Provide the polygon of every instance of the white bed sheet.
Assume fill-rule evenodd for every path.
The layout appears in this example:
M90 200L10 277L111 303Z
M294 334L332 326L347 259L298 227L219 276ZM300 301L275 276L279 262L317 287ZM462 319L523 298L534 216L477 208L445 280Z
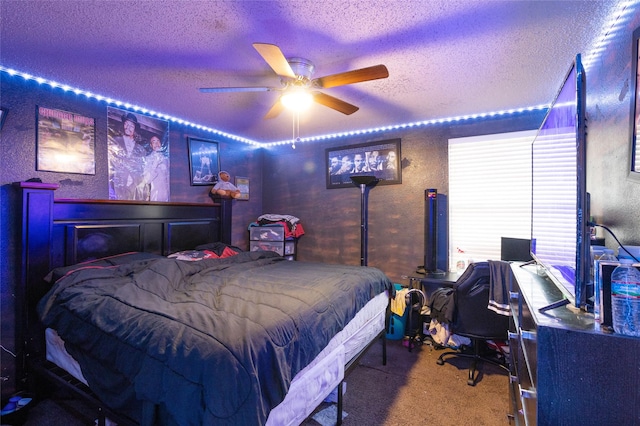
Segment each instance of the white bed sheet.
M386 309L388 302L388 293L384 292L371 299L342 330L332 338L328 344L313 361L297 374L292 381L289 391L282 402L272 410L267 420L267 425L298 425L312 413L315 408L319 405L344 378L344 370L346 363L354 357L377 335L384 330ZM64 342L53 329L47 329L45 333L46 345L46 359L68 372L83 383L87 384L79 365L64 348Z

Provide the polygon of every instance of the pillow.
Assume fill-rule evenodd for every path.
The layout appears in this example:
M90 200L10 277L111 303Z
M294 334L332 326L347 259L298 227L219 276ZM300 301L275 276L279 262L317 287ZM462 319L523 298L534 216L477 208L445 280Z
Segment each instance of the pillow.
M136 261L162 258L162 256L150 253L140 252L129 252L88 261L68 266L60 267L54 269L43 279L49 283L53 283L71 271L89 266L96 267L105 267L116 266Z
M241 250L235 247L220 243L212 243L199 246L192 250L185 250L170 254L168 258L186 261L197 261L205 259L225 258L237 255Z
M216 242L214 243L209 243L200 245L195 247L195 250L208 250L212 251L218 255L222 257L222 255L225 251L229 252L230 250L236 253L240 253L244 251L244 250L238 247L220 242Z
M168 258L187 261L198 261L204 259L217 258L221 257L215 253L211 251L207 250L184 250L169 255Z

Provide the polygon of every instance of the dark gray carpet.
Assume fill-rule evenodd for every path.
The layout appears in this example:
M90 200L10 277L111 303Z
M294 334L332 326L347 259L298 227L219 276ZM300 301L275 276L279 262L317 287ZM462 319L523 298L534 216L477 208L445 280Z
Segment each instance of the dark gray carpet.
M480 366L480 375L475 387L467 385L467 369L471 360L460 358L452 358L442 366L436 365L436 359L443 352L428 345L418 346L410 352L398 341L388 341L388 361L386 367L381 364L381 343L376 343L362 359L359 365L346 379L347 388L344 400L344 410L347 414L343 422L345 426L368 425L386 426L399 425L456 425L493 426L508 425L509 402L507 373L499 368L487 363ZM94 424L95 414L72 396L58 392L50 399L40 401L28 411L27 426L89 426ZM318 426L317 422L310 418L304 422L303 426ZM318 410L325 408L328 404L323 404Z

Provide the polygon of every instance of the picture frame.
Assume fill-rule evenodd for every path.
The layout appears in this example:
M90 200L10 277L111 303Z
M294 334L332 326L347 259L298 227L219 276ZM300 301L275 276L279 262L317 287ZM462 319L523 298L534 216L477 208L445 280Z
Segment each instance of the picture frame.
M95 175L96 171L95 156L95 119L71 112L40 106L36 106L37 124L36 147L36 170L63 173Z
M249 200L250 188L250 183L249 178L243 177L235 177L235 186L240 190L241 194L239 198L236 199L239 200L243 200L247 201Z
M169 121L124 109L107 106L107 135L109 200L137 200L166 202L170 201L170 153Z
M629 167L630 177L635 179L640 180L640 142L637 140L640 139L640 48L640 27L633 32L632 41L631 72L632 72L630 96L631 100L630 140L629 151Z
M191 186L206 185L215 185L218 180L218 174L220 170L219 145L218 142L204 139L188 137L190 179Z
M5 108L0 107L0 130L1 130L3 126L7 116L8 110Z
M325 150L326 189L354 187L351 177L361 175L374 175L378 180L378 185L402 184L401 155L401 139L391 139L339 147L329 148Z

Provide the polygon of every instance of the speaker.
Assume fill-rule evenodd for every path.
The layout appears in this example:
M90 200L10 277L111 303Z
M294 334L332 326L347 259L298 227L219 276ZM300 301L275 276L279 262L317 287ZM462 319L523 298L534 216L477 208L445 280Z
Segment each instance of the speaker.
M424 243L425 250L424 259L424 268L427 273L432 273L437 271L437 242L438 225L437 221L438 215L438 196L437 189L425 189L425 220Z

